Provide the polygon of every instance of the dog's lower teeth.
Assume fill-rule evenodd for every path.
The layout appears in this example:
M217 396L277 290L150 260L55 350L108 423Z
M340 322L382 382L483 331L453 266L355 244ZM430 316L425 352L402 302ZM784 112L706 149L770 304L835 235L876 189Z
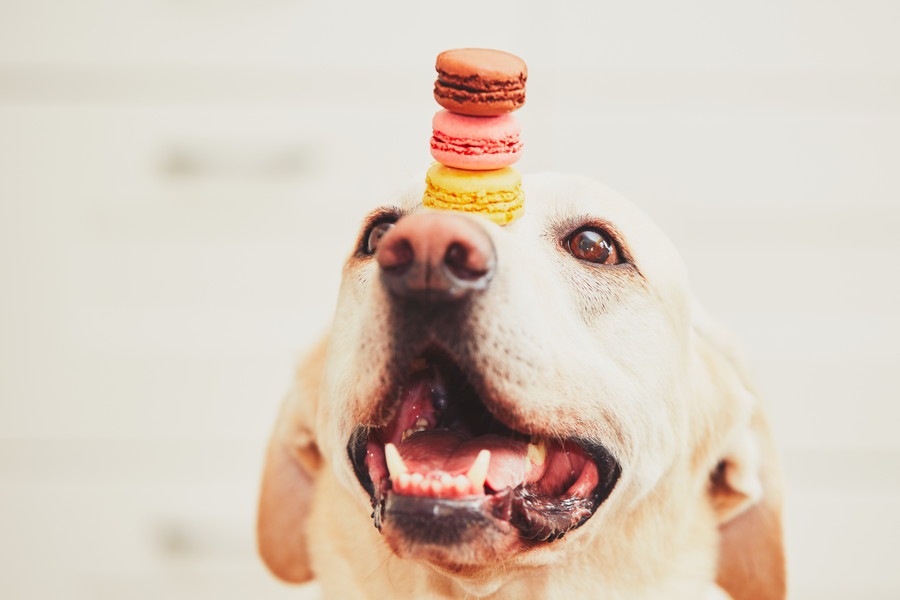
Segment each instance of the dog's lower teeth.
M414 494L437 497L445 497L464 496L483 493L483 491L490 466L491 451L483 448L478 454L467 473L455 475L449 473L437 471L430 473L412 472L403 460L396 445L387 442L384 446L384 454L389 478L393 483L394 491L401 494Z

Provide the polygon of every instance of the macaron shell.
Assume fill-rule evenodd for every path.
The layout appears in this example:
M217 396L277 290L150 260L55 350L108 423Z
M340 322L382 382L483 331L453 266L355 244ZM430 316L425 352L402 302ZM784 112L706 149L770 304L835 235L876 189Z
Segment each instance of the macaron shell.
M476 155L472 154L461 154L453 150L443 150L436 148L433 143L431 150L432 157L437 161L449 167L460 169L479 171L495 170L510 166L516 163L519 157L518 153L512 154L501 154L497 153Z
M518 160L522 149L520 138L520 127L517 120L510 114L494 117L474 117L459 115L445 110L437 112L432 120L433 135L431 141L431 154L438 162L451 167L474 170L494 170L512 165Z
M499 50L475 48L464 48L445 51L439 54L436 60L436 68L440 80L449 85L476 91L492 92L502 90L515 90L524 89L527 78L527 66L522 59L512 54Z
M481 192L494 192L513 189L521 187L521 175L516 169L509 167L502 169L490 171L472 171L457 169L435 163L428 170L426 174L426 180L443 189L454 194L477 194Z

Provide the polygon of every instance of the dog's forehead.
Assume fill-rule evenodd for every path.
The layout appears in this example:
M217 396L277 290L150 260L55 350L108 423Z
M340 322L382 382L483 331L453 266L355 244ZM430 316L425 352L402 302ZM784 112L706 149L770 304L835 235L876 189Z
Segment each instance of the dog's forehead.
M686 277L678 252L668 238L643 211L616 191L586 176L552 172L523 175L523 185L526 199L524 216L505 227L497 229L495 235L506 235L525 240L544 236L549 228L557 228L560 224L577 223L579 219L600 221L611 224L628 248L628 252L648 280L663 285L670 284L686 287ZM423 182L415 182L395 198L396 205L406 213L422 209Z
M647 217L631 203L618 193L594 180L584 176L559 173L540 173L524 176L523 183L526 193L526 214L535 225L578 217L589 217L603 220L612 224L624 234L628 234L630 230L652 225Z

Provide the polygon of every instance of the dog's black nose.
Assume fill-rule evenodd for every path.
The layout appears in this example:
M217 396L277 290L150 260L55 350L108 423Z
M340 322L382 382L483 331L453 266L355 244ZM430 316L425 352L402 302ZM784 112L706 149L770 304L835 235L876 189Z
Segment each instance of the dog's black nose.
M432 301L447 301L460 299L474 291L484 289L492 278L496 267L496 254L491 240L486 231L475 221L450 212L429 212L402 217L379 241L375 257L380 267L382 280L391 292L400 296Z

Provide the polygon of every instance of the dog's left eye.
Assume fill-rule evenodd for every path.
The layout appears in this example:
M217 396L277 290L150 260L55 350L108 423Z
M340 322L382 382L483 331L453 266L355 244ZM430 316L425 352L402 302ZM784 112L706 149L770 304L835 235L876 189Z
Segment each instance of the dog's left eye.
M607 233L599 229L591 227L581 229L575 232L568 237L565 244L568 250L575 258L588 262L611 265L619 262L618 250L614 242Z
M382 237L386 234L388 230L394 227L395 223L391 221L382 221L372 226L367 234L365 246L367 254L374 254Z

